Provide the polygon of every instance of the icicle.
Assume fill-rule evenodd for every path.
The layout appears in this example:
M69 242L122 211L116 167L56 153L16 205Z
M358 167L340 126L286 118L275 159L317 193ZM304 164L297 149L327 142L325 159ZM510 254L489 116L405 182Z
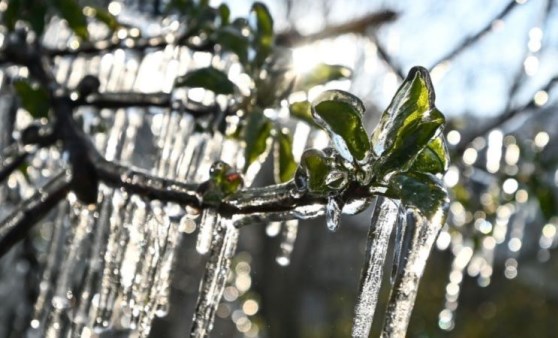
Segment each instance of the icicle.
M397 221L398 209L398 203L387 198L379 197L376 204L371 220L366 249L365 261L362 269L357 303L355 307L355 316L353 320L352 337L368 337L377 304L378 296L382 281L383 269L387 251L389 244L389 238L393 228Z
M74 229L72 234L70 235L65 254L65 259L62 263L56 283L56 287L51 301L52 309L45 328L46 333L46 337L55 337L64 335L70 330L72 317L68 315L72 312L72 306L76 303L73 279L77 269L87 238L91 230L91 219L89 211L81 206L76 202L71 202L70 207L75 209L79 214L75 215L75 222L71 222Z
M400 273L401 267L405 263L401 261L405 256L403 253L408 251L409 247L409 236L405 236L406 232L407 233L411 231L407 231L406 212L405 208L400 204L398 211L398 216L397 223L395 227L395 242L393 262L392 271L390 279L392 286Z
M200 291L193 319L193 323L190 336L197 338L207 337L213 328L213 324L216 311L222 296L227 278L230 272L231 263L231 259L235 251L238 238L238 229L234 227L229 219L223 219L217 225L211 247L211 254L207 263L204 276L200 284Z
M50 246L46 255L47 259L41 279L39 290L39 295L35 304L32 319L30 325L29 335L35 337L44 336L44 327L47 314L50 309L50 305L49 300L51 295L58 269L63 259L64 240L68 223L63 221L68 211L68 204L62 204L58 209L58 214L54 222L52 236L50 240Z
M342 206L336 197L337 196L330 196L327 203L326 210L326 222L327 226L330 231L334 232L338 229L339 225L340 218Z
M92 324L89 319L92 307L92 299L100 284L100 275L102 271L104 262L103 259L106 249L108 233L110 228L109 217L111 212L112 200L112 189L102 189L103 199L101 203L100 212L96 224L93 225L95 231L92 245L88 256L91 257L88 263L83 283L83 287L80 293L78 303L79 305L73 323L72 330L76 336L80 336L82 331Z
M212 241L212 237L214 232L215 223L216 225L219 221L220 217L216 210L211 208L208 208L203 211L199 226L199 230L196 244L196 248L197 252L201 254L205 254L209 252Z
M458 305L458 300L465 269L469 263L473 255L473 243L468 244L456 249L454 253L454 257L451 268L450 276L450 280L446 287L445 301L445 308L440 312L438 325L442 330L451 331L454 327L454 315Z
M95 328L105 328L109 326L115 304L121 285L121 275L120 264L123 259L127 245L130 239L130 234L125 224L129 223L133 213L133 203L128 203L129 199L123 197L117 192L112 200L113 208L110 218L110 228L107 246L104 255L104 267L96 301L96 310L94 324Z
M404 263L400 276L396 278L394 286L387 309L382 337L405 337L407 328L418 289L419 282L424 270L426 262L433 244L442 225L443 216L437 211L430 220L423 216L417 208L407 208L407 222L410 239L410 247L403 259Z
M293 250L297 235L298 229L298 220L290 220L282 223L281 238L279 252L276 258L277 263L282 266L286 266L290 264L291 259L291 255Z

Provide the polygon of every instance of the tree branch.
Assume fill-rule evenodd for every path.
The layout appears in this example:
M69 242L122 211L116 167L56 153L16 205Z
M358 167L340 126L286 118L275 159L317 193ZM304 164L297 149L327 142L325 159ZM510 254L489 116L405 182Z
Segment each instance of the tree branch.
M301 35L297 30L291 30L279 33L276 36L276 44L288 47L294 47L311 43L316 41L335 37L346 34L365 34L368 29L377 27L386 23L394 21L398 16L396 12L389 10L376 13L372 13L357 19L337 25L326 26L324 29L319 31L319 32L307 35Z
M16 144L12 144L12 145L2 150L2 155L0 158L1 161L0 166L0 182L2 182L14 171L22 164L24 163L29 153L20 147Z
M466 38L455 48L449 52L445 55L439 58L428 70L432 70L436 65L449 60L455 57L488 33L493 29L493 24L495 21L504 19L516 6L520 4L518 1L513 0L508 3L508 5L491 20L480 30L475 34L471 36Z
M26 236L31 228L45 216L60 201L65 198L70 189L70 176L67 171L64 171L54 176L45 186L40 189L32 196L26 199L9 215L0 223L0 258Z
M472 141L477 137L482 136L486 134L497 127L503 124L522 113L537 107L534 96L532 99L522 106L512 109L508 110L477 130L469 134L464 135L459 145L455 149L458 154L462 154ZM540 91L548 92L557 81L558 83L558 76L557 76L550 79L549 81Z

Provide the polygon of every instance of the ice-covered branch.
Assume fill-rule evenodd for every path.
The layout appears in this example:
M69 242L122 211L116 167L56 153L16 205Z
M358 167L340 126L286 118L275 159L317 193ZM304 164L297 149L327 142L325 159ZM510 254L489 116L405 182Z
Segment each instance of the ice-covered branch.
M70 176L67 171L63 171L55 176L45 186L40 189L32 196L26 199L9 215L0 222L0 256L1 257L26 236L30 229L50 211L61 200L65 198L70 189Z

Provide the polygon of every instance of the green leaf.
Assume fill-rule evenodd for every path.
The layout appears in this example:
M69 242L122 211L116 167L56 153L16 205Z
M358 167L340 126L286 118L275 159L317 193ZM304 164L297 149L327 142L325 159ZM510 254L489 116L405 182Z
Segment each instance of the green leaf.
M163 12L168 15L169 14L174 10L175 10L184 15L190 12L193 6L193 4L191 0L170 0L166 6Z
M551 219L556 213L556 207L558 204L558 202L551 185L547 184L540 178L545 176L540 174L538 175L534 174L529 181L531 186L531 190L533 190L539 204L539 207L544 217L547 221Z
M247 124L244 130L244 139L246 143L245 152L245 163L244 170L246 171L250 165L261 158L268 148L272 127L272 122L260 112L253 112L248 117Z
M53 0L52 4L57 10L60 14L62 18L66 20L71 30L79 37L83 40L88 40L89 34L87 28L87 21L85 15L84 15L80 6L75 0Z
M240 29L236 27L228 25L219 29L215 33L215 41L225 49L230 51L234 53L238 56L239 60L242 64L246 64L248 57L248 50L249 42L247 37L242 34Z
M44 1L37 1L32 3L34 4L28 8L29 12L29 22L32 28L35 32L39 38L43 33L45 28L45 19L47 11L47 6Z
M328 131L335 147L342 157L351 163L354 159L359 162L366 160L370 147L370 143L366 132L361 121L362 115L365 109L363 103L355 96L349 93L339 90L330 90L324 92L315 99L312 103L312 114L318 124Z
M308 149L303 154L301 158L300 165L297 170L295 176L295 182L300 189L308 189L309 193L322 194L332 191L331 190L326 183L326 179L330 171L330 168L328 164L328 160L323 152L317 149Z
M229 7L225 4L221 4L218 8L220 19L221 17L221 23L222 25L226 25L228 24L230 20L230 16L231 12Z
M255 17L255 41L254 39L256 53L255 60L256 65L261 66L269 54L270 54L272 49L274 36L273 33L273 19L267 7L263 3L255 2L252 7L252 12Z
M213 91L216 94L235 94L235 87L234 83L230 81L225 73L212 67L205 67L207 68L202 68L188 72L186 75L179 77L175 80L175 87L179 87L202 88Z
M15 29L15 25L18 19L20 19L21 14L22 6L23 5L22 0L12 0L7 2L7 7L2 17L2 21L8 28L11 31Z
M406 208L415 208L431 222L436 222L443 225L447 214L449 203L448 193L441 180L435 176L430 174L416 173L405 173L403 174L396 174L392 176L389 182L389 188L387 194L399 199Z
M22 107L30 113L32 117L36 119L43 118L47 118L50 105L49 97L47 92L44 88L37 86L33 86L28 82L24 80L19 80L14 82L14 87L17 93L21 100Z
M315 66L314 68L303 74L297 79L295 86L295 90L308 90L315 86L319 85L324 84L331 81L350 78L353 72L347 67L339 65L330 65L322 63Z
M381 158L375 164L375 173L381 176L397 171L407 171L415 159L422 150L442 129L446 118L438 111L434 105L435 96L428 71L421 67L413 67L404 81L381 118L380 122L371 136L374 153Z
M99 7L95 7L94 9L93 7L94 13L94 17L98 20L106 25L110 30L114 32L115 31L120 27L120 25L115 16L114 17L111 13L104 9Z
M316 125L316 124L312 115L312 107L310 101L301 101L295 102L290 104L289 107L290 115L311 125Z
M293 140L287 129L283 129L277 133L276 141L274 145L274 175L276 183L280 183L288 181L293 178L294 175L297 168L297 165L292 152L292 146Z
M442 134L434 139L421 151L412 165L410 171L435 174L440 173L444 173L447 171L449 164L449 156L445 139L445 138Z

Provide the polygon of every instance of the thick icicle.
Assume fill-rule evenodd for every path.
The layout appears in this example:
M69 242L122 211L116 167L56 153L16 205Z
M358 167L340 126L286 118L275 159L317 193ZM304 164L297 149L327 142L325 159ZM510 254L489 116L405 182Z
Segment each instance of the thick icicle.
M210 256L206 266L204 276L200 284L200 291L194 316L190 337L197 338L207 337L212 330L215 314L224 290L226 281L230 271L231 263L231 259L235 251L238 238L238 229L233 226L232 222L228 219L222 219L216 226L214 233Z
M437 213L430 220L421 214L419 210L415 208L409 207L406 215L408 228L406 229L410 238L410 249L405 253L404 262L400 275L396 278L387 309L382 336L393 338L405 337L407 328L415 300L418 289L419 282L424 270L426 262L431 250L433 244L440 229L441 229L443 217Z
M382 283L383 268L389 243L389 238L393 228L397 221L398 209L398 203L383 197L379 197L376 204L371 220L370 230L369 230L364 264L362 270L357 303L355 307L355 315L353 320L352 337L368 337L377 303L379 291Z
M286 266L290 264L291 259L291 255L294 248L294 244L296 240L298 229L298 220L289 220L282 223L280 245L279 252L276 258L277 263L282 266Z

